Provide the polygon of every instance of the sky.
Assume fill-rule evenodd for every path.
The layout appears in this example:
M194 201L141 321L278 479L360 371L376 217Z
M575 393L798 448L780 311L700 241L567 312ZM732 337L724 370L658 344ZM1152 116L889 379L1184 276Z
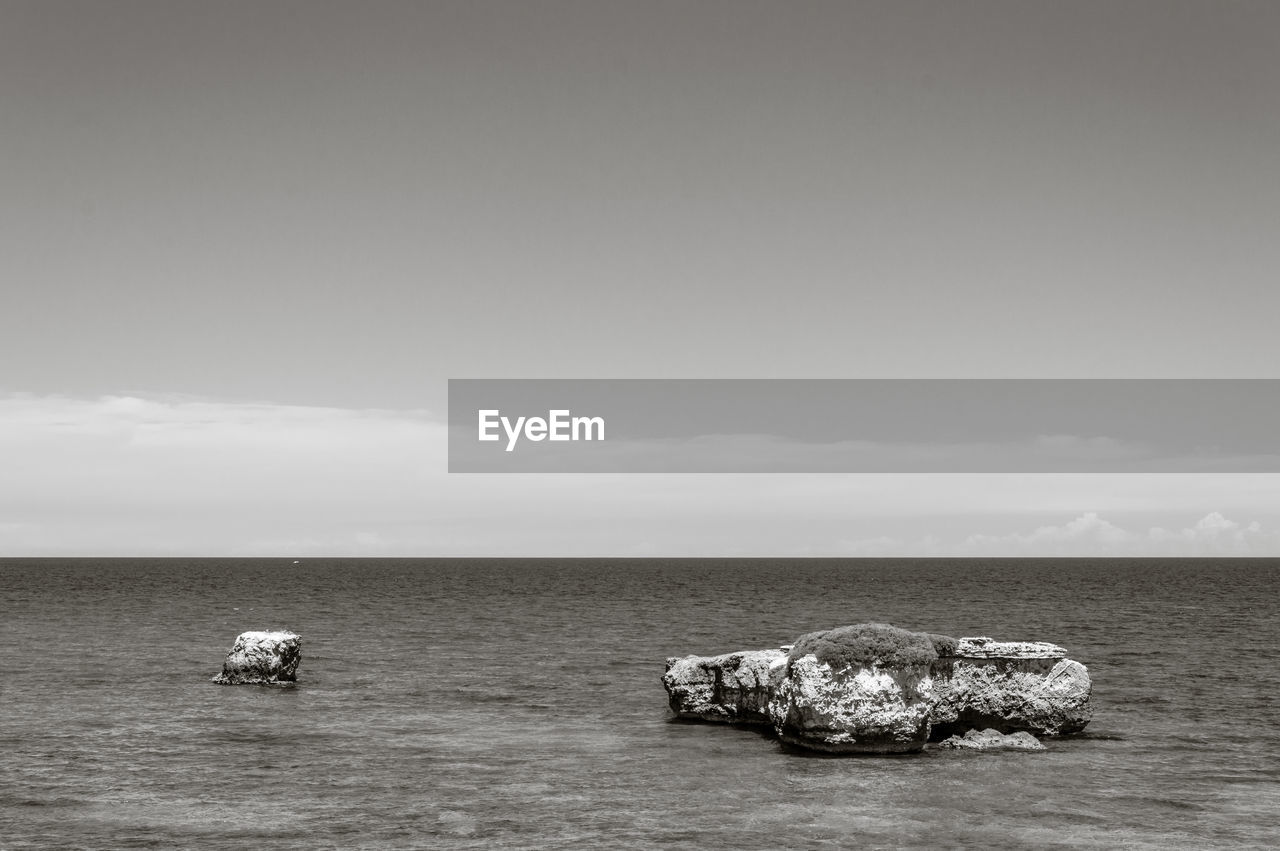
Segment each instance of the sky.
M1280 555L1280 479L1272 475L1006 475L468 476L446 473L445 387L447 378L1276 378L1280 265L1280 5L1264 2L665 2L419 3L79 2L0 2L0 490L0 555Z

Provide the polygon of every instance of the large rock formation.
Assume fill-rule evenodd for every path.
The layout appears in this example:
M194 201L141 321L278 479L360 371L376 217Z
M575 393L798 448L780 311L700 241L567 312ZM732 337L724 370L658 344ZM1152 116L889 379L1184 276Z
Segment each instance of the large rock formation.
M1057 645L1038 642L997 642L987 638L961 638L953 655L940 657L933 667L937 699L932 715L935 737L943 737L974 729L991 728L1003 733L1025 731L1038 735L1056 735L1081 731L1091 719L1091 681L1085 666L1066 658L1066 651Z
M251 684L274 685L296 681L296 672L300 662L300 636L290 631L248 631L240 634L225 659L222 672L213 678L213 682L220 684Z
M769 724L768 706L772 693L770 669L785 663L787 656L783 649L745 651L710 657L692 656L667 658L663 682L669 694L669 705L678 717L723 722Z
M720 722L770 724L784 742L820 751L889 753L921 750L929 736L936 740L980 729L1008 734L1023 731L1042 736L1080 732L1091 719L1091 683L1086 667L1067 658L1063 648L1043 642L997 642L987 638L951 638L901 630L882 624L869 624L804 635L793 645L774 650L744 651L710 657L669 657L663 681L672 710L681 718Z
M786 743L810 749L836 753L902 753L922 750L930 734L930 714L934 699L931 666L938 657L928 636L881 624L865 624L801 636L788 655L786 664L775 670L775 688L769 711L779 738Z

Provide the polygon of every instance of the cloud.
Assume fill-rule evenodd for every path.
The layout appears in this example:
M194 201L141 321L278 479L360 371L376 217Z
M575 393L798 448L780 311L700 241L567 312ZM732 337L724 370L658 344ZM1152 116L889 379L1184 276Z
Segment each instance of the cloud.
M1277 534L1264 529L1260 522L1254 521L1245 526L1228 519L1218 512L1211 512L1191 527L1172 532L1158 527L1149 530L1148 538L1156 547L1172 549L1186 548L1201 552L1236 555L1273 554L1277 551Z
M1038 553L1073 552L1087 550L1102 550L1111 551L1120 546L1126 545L1131 539L1130 533L1101 518L1095 512L1088 512L1061 526L1041 526L1029 533L1016 533L1000 536L981 534L970 535L961 545L962 549L986 552L1013 549L1033 550Z
M1030 532L995 535L977 533L967 537L960 545L961 553L991 555L1136 556L1264 556L1280 555L1280 533L1266 529L1256 520L1244 525L1228 519L1215 510L1188 527L1175 531L1153 526L1143 531L1126 529L1103 518L1094 512L1087 512L1062 525L1043 525Z
M315 539L314 548L362 553L384 546L369 523L411 522L414 513L396 508L420 503L426 478L444 472L443 422L426 411L357 410L188 399L111 396L95 399L15 396L0 399L0 453L5 459L5 475L0 481L0 554L20 552L127 552L237 550L253 539Z

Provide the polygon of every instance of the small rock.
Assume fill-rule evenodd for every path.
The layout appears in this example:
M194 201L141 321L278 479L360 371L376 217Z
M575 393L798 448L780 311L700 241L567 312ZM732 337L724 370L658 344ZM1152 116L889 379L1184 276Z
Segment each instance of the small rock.
M219 684L249 684L272 685L294 682L300 661L300 636L290 631L248 631L240 634L225 659L222 672L213 678L213 682Z

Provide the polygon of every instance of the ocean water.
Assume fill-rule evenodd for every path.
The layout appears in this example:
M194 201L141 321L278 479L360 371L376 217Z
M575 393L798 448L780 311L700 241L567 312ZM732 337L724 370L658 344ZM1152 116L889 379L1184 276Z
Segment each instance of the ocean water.
M1275 847L1280 828L1280 560L316 560L9 560L0 561L0 848L190 848L965 847ZM914 756L828 758L798 754L756 730L672 721L660 681L666 656L776 646L806 631L872 620L930 632L1055 641L1088 666L1094 680L1095 719L1084 735L1051 741L1044 753L927 752ZM239 631L279 626L303 635L303 660L295 688L219 687L209 682Z

